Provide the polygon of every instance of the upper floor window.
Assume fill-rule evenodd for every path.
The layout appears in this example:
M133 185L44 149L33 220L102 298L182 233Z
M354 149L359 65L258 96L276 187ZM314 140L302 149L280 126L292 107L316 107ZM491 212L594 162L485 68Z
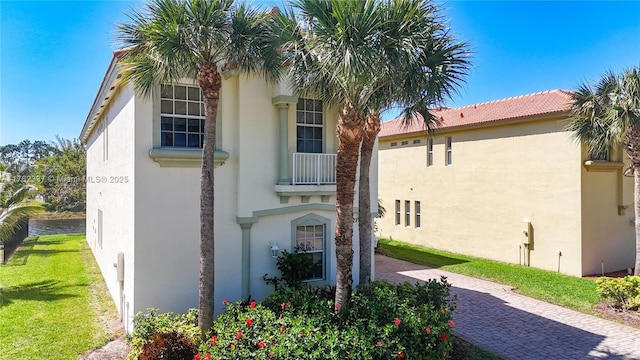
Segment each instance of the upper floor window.
M390 145L390 147L396 147L397 146L397 142L391 142Z
M421 142L421 140L419 139L414 139L413 142L413 144L420 144Z
M408 200L406 200L405 203L405 226L409 227L410 225L411 214L410 207L411 202Z
M431 138L430 137L427 141L427 166L433 166L433 139Z
M402 140L401 145L405 146L403 145L408 145L409 143L409 141L403 141Z
M447 137L445 138L446 158L446 165L451 165L452 163L452 139L451 137Z
M306 153L323 153L323 106L322 101L318 100L299 98L296 109L296 134L297 152Z
M199 88L195 86L175 85L161 85L160 104L161 126L161 146L166 147L177 147L202 148L204 135L204 106L202 94Z

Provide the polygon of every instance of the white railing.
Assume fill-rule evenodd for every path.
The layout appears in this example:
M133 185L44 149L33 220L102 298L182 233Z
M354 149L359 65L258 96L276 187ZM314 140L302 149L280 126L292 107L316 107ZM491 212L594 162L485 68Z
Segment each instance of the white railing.
M336 164L337 154L306 153L293 153L293 170L292 185L306 184L313 184L317 185L324 184L336 184Z

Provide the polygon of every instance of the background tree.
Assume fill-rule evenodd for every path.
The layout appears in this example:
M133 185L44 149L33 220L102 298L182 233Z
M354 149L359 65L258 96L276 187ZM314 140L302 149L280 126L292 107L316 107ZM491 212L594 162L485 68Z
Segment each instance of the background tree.
M214 263L214 159L216 128L216 117L221 87L221 70L236 69L243 72L254 73L264 70L261 54L261 42L266 29L264 25L267 14L243 4L233 6L233 0L151 0L146 6L144 11L132 11L129 15L129 22L118 26L118 43L128 50L119 63L125 73L125 81L132 83L137 94L148 95L158 90L160 83L172 84L183 78L197 79L197 83L202 91L205 108L205 121L200 196L200 252L199 309L198 324L203 334L213 325L215 268Z
M36 184L41 188L40 193L44 196L45 206L47 210L61 212L65 211L78 212L84 212L86 208L86 151L81 142L76 139L70 140L56 137L56 151L52 154L37 161L34 168L32 178L36 180Z
M35 161L55 153L58 150L53 146L44 141L38 140L31 142L29 139L21 141L18 145L11 144L0 146L0 161L4 163L7 167L6 170L15 175L17 174L28 175Z
M630 169L634 175L635 230L636 234L636 251L634 275L640 275L640 68L636 67L625 71L619 75L612 72L606 72L596 84L584 83L573 93L572 116L567 126L567 130L571 131L576 139L587 147L589 155L599 160L603 154L610 154L614 148L622 145L630 161Z

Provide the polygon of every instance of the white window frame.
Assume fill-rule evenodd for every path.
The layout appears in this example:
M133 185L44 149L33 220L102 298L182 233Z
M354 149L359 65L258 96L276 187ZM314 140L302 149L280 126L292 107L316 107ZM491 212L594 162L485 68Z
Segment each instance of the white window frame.
M420 228L421 226L421 202L419 201L414 201L415 215L415 225L414 223L415 228Z
M328 260L328 251L327 247L329 243L327 240L327 233L331 226L331 220L315 214L308 214L291 222L291 228L292 234L291 238L292 244L292 251L295 251L296 247L298 247L298 238L297 236L299 227L317 227L321 226L323 230L322 239L322 250L316 250L306 252L311 254L316 253L322 253L322 277L317 277L304 280L308 282L313 282L326 281L328 277L327 277L329 265Z
M303 153L324 153L325 140L324 131L325 120L324 113L324 103L320 100L305 98L299 98L296 107L296 152ZM298 145L299 141L311 141L315 142L319 139L314 138L310 139L298 137L298 132L300 128L305 128L320 129L320 148L316 150L315 146L313 151L302 151ZM313 106L308 106L310 101ZM308 119L312 120L310 123ZM320 122L318 125L318 118Z
M399 200L395 200L395 206L396 214L395 223L397 226L401 225L401 201Z
M427 165L428 167L433 166L433 138L429 138L427 141Z
M161 84L159 104L160 102L160 119L159 123L160 129L160 147L165 148L194 149L201 149L204 141L204 123L205 119L203 94L198 86L183 84ZM185 123L184 131L176 131L176 120L184 119ZM176 145L176 134L184 134L185 138L185 145ZM184 86L185 90L184 100L176 97L176 89ZM189 146L191 136L198 136L198 146ZM199 125L197 132L191 128L189 123L197 120ZM185 103L184 114L177 110L177 104ZM165 142L165 135L172 135L171 144ZM192 96L195 89L198 93L197 100ZM166 88L171 88L171 96L166 94ZM171 119L171 129L169 129L169 124L164 122ZM171 112L166 108L171 103Z

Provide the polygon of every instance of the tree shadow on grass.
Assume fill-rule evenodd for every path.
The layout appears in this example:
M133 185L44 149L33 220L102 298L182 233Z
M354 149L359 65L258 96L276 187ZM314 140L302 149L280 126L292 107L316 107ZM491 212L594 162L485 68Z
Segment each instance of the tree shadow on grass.
M414 263L431 268L440 268L444 266L455 265L468 262L468 260L459 259L429 252L417 252L411 249L401 247L395 248L387 248L380 246L376 251L376 253L387 256L397 258L406 258Z
M77 295L64 293L62 291L66 288L71 286L67 285L61 285L60 282L52 280L45 280L22 285L5 287L0 287L0 307L6 306L11 304L16 300L39 301L43 301L48 302L77 297ZM71 285L74 286L87 286L85 285Z
M61 253L66 253L77 252L81 250L64 250L40 248L34 249L35 245L41 247L45 245L47 246L60 244L64 242L56 240L50 241L38 241L38 237L26 241L11 255L11 261L6 262L5 266L22 266L26 265L28 260L31 255L42 256L46 256Z

